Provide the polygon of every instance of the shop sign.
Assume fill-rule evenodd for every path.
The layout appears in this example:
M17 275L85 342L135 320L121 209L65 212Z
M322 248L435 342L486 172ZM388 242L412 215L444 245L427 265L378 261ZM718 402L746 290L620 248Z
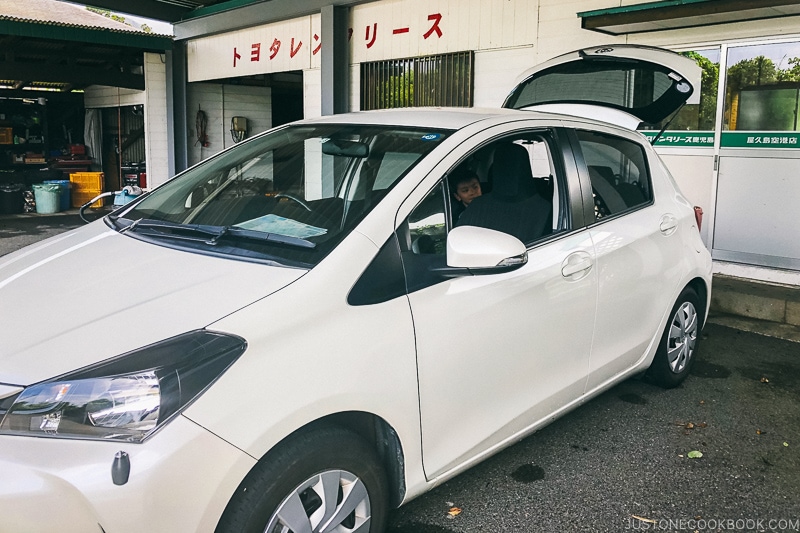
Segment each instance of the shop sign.
M538 11L530 8L530 0L504 0L501 4L482 0L440 0L433 4L411 0L384 0L355 6L351 10L351 18L347 33L352 63L434 55L469 50L484 50L526 45L535 42L538 23ZM190 40L187 44L188 81L193 82L286 71L319 68L322 43L320 14Z
M227 33L191 40L187 46L187 65L189 82L304 69L312 68L312 57L319 55L321 42L319 26L319 14Z
M734 132L728 131L722 133L721 142L721 147L730 148L762 148L766 149L771 148L789 148L800 149L800 133L783 131L775 132Z
M536 9L530 9L530 0L505 0L501 2L487 2L483 0L439 0L433 3L416 0L386 0L361 4L353 7L348 35L353 63L426 56L469 50L483 50L528 45L536 41L536 29L538 25L538 13Z
M657 146L680 147L714 147L714 133L705 131L664 131L655 144ZM658 133L657 131L650 130L640 132L652 142Z
M726 131L721 134L721 148L781 148L800 149L800 132L736 132ZM685 131L665 131L654 145L672 147L714 147L714 132ZM657 132L652 130L640 132L651 141L656 137Z

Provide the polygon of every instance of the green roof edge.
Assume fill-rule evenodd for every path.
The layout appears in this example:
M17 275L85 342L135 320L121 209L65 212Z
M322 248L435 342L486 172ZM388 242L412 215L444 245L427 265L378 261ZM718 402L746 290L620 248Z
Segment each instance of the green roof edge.
M60 40L148 49L162 51L171 50L173 46L173 37L150 35L138 33L129 33L124 31L99 28L92 28L54 23L0 19L0 34L39 38L51 40Z
M660 1L616 7L617 8L608 8L590 11L578 12L577 16L583 18L597 16L618 14L662 8L708 2L712 0L660 0Z
M215 14L220 12L247 6L253 4L264 2L264 0L229 0L229 1L205 7L197 8L189 12L180 19L184 21L204 16Z

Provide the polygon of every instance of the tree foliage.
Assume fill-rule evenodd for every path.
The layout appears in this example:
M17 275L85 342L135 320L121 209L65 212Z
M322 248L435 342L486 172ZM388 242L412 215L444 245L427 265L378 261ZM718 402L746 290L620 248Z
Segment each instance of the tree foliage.
M744 59L735 64L728 69L727 83L727 87L730 92L737 92L744 87L766 85L775 83L780 80L781 71L777 68L772 60L762 55L749 59Z
M127 23L125 17L113 13L109 10L102 9L89 6L85 6L87 10L119 22L130 25L131 24Z
M719 64L713 62L704 56L694 51L682 53L696 62L702 70L699 104L690 104L685 106L674 120L670 126L671 129L693 130L714 130L719 74Z
M737 94L748 87L773 85L784 82L800 82L800 57L789 58L787 68L783 69L770 58L760 55L755 57L741 60L728 68L726 82L726 110L730 109ZM714 130L715 124L718 86L720 73L719 64L694 51L682 53L695 61L702 70L700 103L686 105L673 120L668 128L679 130Z

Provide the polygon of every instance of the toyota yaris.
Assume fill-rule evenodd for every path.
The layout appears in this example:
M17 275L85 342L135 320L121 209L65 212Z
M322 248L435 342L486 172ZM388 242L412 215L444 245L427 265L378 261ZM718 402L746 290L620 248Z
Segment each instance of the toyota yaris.
M662 121L698 90L699 70L690 59L665 51L629 45L582 50L553 60L524 75L501 109L413 109L345 114L304 121L271 130L212 157L99 221L0 258L0 531L151 532L382 532L389 511L511 444L624 379L644 373L662 386L678 386L691 370L710 298L711 260L698 231L700 220L636 125ZM459 196L458 183L470 183L470 195Z

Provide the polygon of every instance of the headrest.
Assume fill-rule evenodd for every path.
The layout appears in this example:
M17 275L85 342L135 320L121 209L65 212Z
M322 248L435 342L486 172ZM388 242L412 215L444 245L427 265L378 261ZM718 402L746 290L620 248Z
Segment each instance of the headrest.
M522 196L526 197L532 195L532 174L528 152L522 145L511 143L498 145L495 150L491 170L492 184L492 194L496 197L515 199Z

